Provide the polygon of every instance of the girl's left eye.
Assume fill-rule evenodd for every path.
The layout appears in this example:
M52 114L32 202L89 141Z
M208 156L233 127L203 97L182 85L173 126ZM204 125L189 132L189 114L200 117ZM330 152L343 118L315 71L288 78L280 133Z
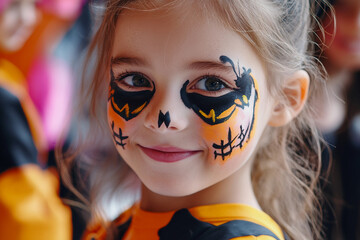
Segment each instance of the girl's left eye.
M151 85L150 81L143 76L139 74L132 74L123 78L122 81L129 86L136 87L151 87Z
M204 91L208 91L212 92L219 91L222 89L227 87L227 86L223 81L218 78L214 76L206 76L197 81L197 83L192 87L195 89L203 90Z

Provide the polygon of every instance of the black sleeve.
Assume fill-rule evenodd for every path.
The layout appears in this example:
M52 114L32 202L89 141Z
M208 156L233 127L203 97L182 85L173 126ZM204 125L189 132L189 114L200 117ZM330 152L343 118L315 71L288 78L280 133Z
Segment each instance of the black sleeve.
M1 173L13 167L18 167L24 164L33 163L37 163L37 150L35 146L25 114L18 98L4 88L0 87L0 173Z

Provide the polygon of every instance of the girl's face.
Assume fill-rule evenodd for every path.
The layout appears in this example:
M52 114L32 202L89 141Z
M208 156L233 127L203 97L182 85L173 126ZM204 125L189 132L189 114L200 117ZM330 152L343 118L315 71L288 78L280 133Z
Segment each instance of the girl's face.
M360 0L337 0L334 5L336 18L336 32L333 36L333 22L325 21L323 25L327 33L331 33L326 35L325 43L330 47L325 49L325 53L328 60L330 62L334 65L339 67L353 70L360 69Z
M37 22L38 18L38 13L36 8L36 4L37 0L13 0L8 4L7 4L3 12L0 13L0 50L7 51L11 52L20 49L31 34Z
M126 162L135 172L147 188L156 193L168 196L185 196L207 188L227 178L236 172L242 171L250 177L250 159L269 118L271 99L266 91L265 72L263 65L258 56L246 40L237 33L226 28L214 18L202 17L198 9L188 7L184 9L145 11L124 10L121 14L117 23L112 55L108 104L108 121L117 150Z

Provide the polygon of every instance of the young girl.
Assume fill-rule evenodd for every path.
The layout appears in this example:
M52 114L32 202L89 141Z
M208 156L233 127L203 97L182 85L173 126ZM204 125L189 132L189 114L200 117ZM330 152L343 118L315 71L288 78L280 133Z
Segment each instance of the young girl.
M90 200L93 217L84 239L217 239L287 239L286 234L291 239L320 239L317 199L317 180L320 168L319 139L312 119L311 102L321 78L307 54L309 49L308 34L311 30L309 1L270 0L248 1L243 0L155 1L132 1L110 0L106 5L103 19L90 48L90 54L98 54L95 71L90 84L83 92L90 102L90 118L89 135L84 138L89 145L83 144L84 157L73 155L67 158L69 164L76 160L90 165ZM123 160L141 181L140 197L134 205L112 222L101 221L101 204L105 199L134 188L130 181L124 181L128 169L123 164ZM101 151L97 159L94 147L106 145L106 139L111 139L121 159ZM108 127L107 136L100 135L98 125L105 122Z

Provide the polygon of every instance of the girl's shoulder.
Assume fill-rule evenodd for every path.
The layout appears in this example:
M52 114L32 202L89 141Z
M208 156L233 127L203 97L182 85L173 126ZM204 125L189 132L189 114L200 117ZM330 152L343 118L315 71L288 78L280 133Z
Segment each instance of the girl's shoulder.
M147 212L135 207L132 208L124 213L112 223L116 224L117 234L117 239L153 239L168 240L172 239L193 240L203 240L240 239L244 240L249 239L274 240L284 240L285 238L278 224L268 215L262 211L253 208L249 206L238 204L216 204L214 205L201 206L188 209L181 209L175 212L159 213ZM86 240L105 239L105 228L101 227L87 235Z

